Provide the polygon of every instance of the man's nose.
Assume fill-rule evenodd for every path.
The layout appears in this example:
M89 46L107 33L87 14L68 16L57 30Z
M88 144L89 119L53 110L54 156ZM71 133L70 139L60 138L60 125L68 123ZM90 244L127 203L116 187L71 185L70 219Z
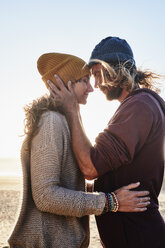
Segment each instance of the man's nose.
M95 79L94 88L98 88L99 86L99 80L97 79Z

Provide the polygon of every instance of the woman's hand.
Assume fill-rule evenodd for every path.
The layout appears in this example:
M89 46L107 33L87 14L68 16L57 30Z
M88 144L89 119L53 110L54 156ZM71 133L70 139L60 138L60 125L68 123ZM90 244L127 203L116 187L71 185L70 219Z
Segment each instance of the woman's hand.
M141 183L133 183L126 186L124 186L120 188L114 192L116 194L119 204L119 210L117 211L124 212L141 212L147 210L147 207L150 203L149 191L131 191L131 189L133 189L137 188L140 184Z

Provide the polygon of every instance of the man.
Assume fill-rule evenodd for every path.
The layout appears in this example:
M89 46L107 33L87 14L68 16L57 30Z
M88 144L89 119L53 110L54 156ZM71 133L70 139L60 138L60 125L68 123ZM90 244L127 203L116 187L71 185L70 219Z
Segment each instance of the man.
M54 92L54 96L57 103L63 102L63 108L72 133L72 143L74 152L81 170L87 180L97 178L95 185L95 190L106 192L114 190L133 181L141 181L140 189L144 189L150 191L151 203L146 212L140 213L109 213L103 216L96 217L97 224L101 239L104 247L117 248L143 248L147 247L154 248L161 248L165 247L165 224L158 210L158 196L162 185L164 168L164 154L163 150L165 131L165 104L158 94L153 91L154 87L153 80L157 77L153 73L144 71L137 70L132 50L128 43L124 40L117 37L108 37L100 42L94 49L90 59L89 66L95 78L95 87L99 87L109 100L118 99L121 104L103 132L98 135L95 146L93 147L84 132L82 125L77 103L71 83L68 84L69 92L63 85L60 79L56 76L59 83L59 89L50 85Z

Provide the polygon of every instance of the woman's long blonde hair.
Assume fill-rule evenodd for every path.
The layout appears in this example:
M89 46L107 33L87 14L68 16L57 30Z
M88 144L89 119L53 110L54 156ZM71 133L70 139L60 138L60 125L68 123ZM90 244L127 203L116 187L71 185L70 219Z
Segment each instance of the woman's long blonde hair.
M102 86L107 88L120 86L122 89L125 85L128 92L130 92L136 88L148 88L158 93L160 90L158 87L159 83L157 82L161 77L161 76L148 70L144 71L137 69L128 61L127 61L123 63L115 63L111 65L103 61L99 60L90 60L95 63L99 63L105 68L101 70L102 82Z
M51 97L46 94L46 95L40 97L35 100L31 103L26 105L24 108L25 113L24 128L24 134L32 138L37 132L38 126L39 121L42 114L48 110L53 111L57 110L53 104Z

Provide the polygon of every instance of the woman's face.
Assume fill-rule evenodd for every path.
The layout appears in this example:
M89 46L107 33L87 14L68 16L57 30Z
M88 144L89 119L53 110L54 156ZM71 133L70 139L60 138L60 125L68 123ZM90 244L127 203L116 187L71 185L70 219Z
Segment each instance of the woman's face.
M90 83L89 76L85 76L79 80L75 83L73 84L75 95L76 93L77 100L79 104L86 104L88 95L91 92L93 92L93 89Z

